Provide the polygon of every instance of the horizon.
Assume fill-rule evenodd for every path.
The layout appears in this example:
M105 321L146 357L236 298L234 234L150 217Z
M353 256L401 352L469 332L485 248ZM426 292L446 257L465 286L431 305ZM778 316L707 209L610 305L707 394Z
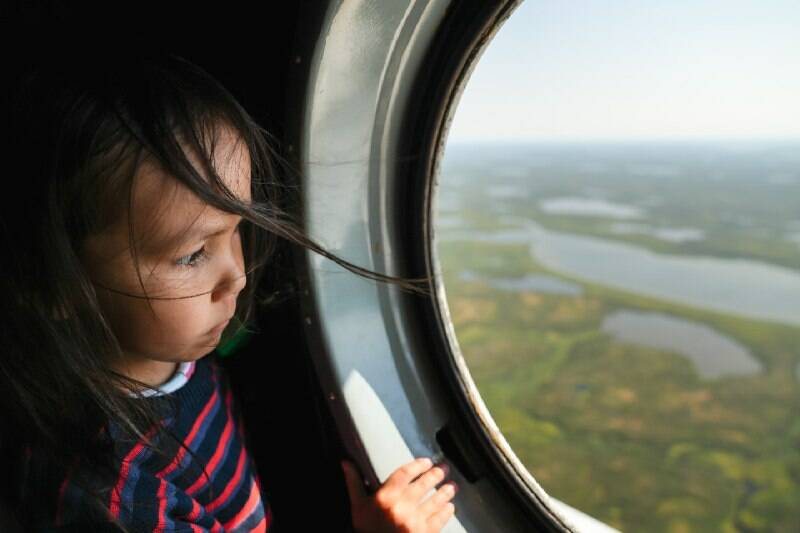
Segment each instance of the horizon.
M446 146L485 144L512 145L551 144L729 144L800 144L800 136L796 137L733 137L729 138L719 137L650 137L628 138L500 138L456 138L452 139L448 137Z
M586 0L577 5L549 0L523 1L509 16L483 50L460 96L449 132L450 142L497 141L610 141L734 139L800 139L800 68L800 39L796 38L800 21L800 3L788 0L682 0L658 4L621 0L611 3L600 0Z

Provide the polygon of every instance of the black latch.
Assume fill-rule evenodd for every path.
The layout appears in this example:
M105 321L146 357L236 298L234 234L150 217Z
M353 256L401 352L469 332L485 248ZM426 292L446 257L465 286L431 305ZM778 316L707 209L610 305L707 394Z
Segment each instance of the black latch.
M439 445L446 456L458 470L465 479L471 483L475 482L483 476L483 472L476 466L482 464L477 459L472 448L467 444L469 441L467 437L464 433L458 426L448 423L436 432L436 440Z

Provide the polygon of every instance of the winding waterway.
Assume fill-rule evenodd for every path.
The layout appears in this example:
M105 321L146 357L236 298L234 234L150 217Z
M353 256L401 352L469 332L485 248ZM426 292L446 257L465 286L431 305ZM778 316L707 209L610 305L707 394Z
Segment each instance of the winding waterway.
M727 259L715 257L655 253L641 247L616 241L549 230L528 219L513 217L520 227L503 229L496 231L472 231L460 229L447 229L438 238L445 240L474 240L501 243L529 244L531 255L539 262L553 271L586 281L690 306L751 318L778 322L795 326L800 325L800 271L747 259ZM512 217L504 217L505 223L512 223Z
M696 307L747 317L779 322L792 325L800 325L800 272L747 259L725 259L714 257L660 254L630 244L592 237L548 230L532 221L524 220L529 232L530 250L535 259L552 270L585 280L624 290Z

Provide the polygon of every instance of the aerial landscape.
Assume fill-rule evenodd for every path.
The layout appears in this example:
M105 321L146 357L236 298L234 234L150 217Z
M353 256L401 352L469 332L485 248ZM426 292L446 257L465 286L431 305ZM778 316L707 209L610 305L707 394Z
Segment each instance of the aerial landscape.
M771 141L652 142L634 143L455 144L447 146L436 191L433 236L458 345L490 413L521 461L550 495L622 531L674 532L705 531L796 531L800 520L800 143Z

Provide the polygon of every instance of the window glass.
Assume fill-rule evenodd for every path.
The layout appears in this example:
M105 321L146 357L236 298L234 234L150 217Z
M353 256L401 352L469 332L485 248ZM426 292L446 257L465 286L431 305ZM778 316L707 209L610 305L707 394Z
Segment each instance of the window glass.
M434 240L457 341L485 403L516 454L550 495L624 531L796 531L800 520L800 67L800 3L776 0L679 2L523 1L484 51L462 94L447 140L434 209Z

